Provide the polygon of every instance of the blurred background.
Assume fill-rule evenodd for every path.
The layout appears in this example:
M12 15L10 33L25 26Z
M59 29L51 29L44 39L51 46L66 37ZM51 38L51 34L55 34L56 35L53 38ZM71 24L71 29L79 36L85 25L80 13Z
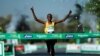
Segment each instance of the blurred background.
M32 7L34 7L35 13L38 18L44 20L44 21L48 20L46 18L48 13L54 14L53 15L53 21L57 21L63 19L66 14L68 14L69 11L72 10L72 16L77 14L79 17L80 18L71 17L64 22L57 25L56 26L56 33L89 33L93 32L95 33L100 32L100 0L0 0L0 33L43 33L44 27L44 26L39 23L37 23L34 19L32 15L32 13L30 9ZM63 45L67 44L68 43L72 44L74 43L78 44L79 43L87 43L100 44L100 39L98 38L93 38L95 39L90 38L84 39L84 38L82 39L74 39L60 40L56 40L58 41L57 44L59 45L63 43ZM14 42L17 42L17 45L30 44L28 43L39 45L42 43L43 45L45 44L43 40L14 40ZM76 4L79 4L82 8L81 14L80 12L79 15L78 13L79 11L77 7L76 8ZM5 43L13 42L13 40L2 40L6 42ZM21 47L23 50L22 46Z

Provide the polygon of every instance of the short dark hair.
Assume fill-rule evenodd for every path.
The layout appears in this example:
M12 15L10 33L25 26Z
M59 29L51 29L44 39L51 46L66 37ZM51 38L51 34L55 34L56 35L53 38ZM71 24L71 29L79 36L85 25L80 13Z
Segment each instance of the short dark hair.
M46 16L50 15L50 18L52 18L52 14L50 13Z

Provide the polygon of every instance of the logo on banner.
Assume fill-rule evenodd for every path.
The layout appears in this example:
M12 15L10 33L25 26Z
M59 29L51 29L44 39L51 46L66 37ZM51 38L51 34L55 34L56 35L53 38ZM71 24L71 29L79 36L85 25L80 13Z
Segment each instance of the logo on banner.
M74 35L72 34L67 34L66 37L67 38L69 39L74 37Z
M30 38L34 37L30 34L27 34L23 36L26 38Z

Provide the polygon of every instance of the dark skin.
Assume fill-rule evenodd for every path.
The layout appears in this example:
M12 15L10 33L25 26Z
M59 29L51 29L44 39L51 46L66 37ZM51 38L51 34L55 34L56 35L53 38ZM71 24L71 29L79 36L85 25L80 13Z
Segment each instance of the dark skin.
M33 14L34 19L38 22L42 24L45 24L45 22L37 18L34 11L33 7L32 6L31 10ZM65 20L69 18L72 12L71 9L68 14L64 17L65 18L61 20L54 23L56 24L64 22ZM48 22L51 23L52 23L52 14L48 14L47 17Z
M51 42L51 40L47 40L46 43L47 43L48 51L49 52L51 52L52 56L54 56L55 51L54 50L54 46L56 42L56 40L52 40ZM38 22L42 24L45 24L45 22L37 18L36 16L33 8L31 8L31 10L33 14L34 19ZM64 17L65 18L61 20L54 23L57 24L63 22L69 17L70 17L72 11L71 11ZM51 25L52 21L52 14L48 14L47 17L48 23L50 23Z

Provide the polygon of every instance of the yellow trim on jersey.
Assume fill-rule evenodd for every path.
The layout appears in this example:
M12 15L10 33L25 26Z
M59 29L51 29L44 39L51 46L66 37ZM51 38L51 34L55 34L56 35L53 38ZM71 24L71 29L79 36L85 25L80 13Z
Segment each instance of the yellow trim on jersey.
M48 33L48 29L49 27L53 27L53 31L54 29L54 23L53 21L50 25L48 21L47 23L46 21L45 26L44 32L47 33Z

